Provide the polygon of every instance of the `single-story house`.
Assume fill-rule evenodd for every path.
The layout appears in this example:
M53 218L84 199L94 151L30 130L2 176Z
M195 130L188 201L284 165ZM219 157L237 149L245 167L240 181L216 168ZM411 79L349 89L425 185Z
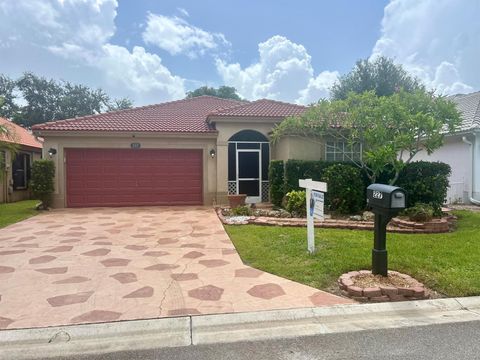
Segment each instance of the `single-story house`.
M17 143L17 153L13 154L8 150L3 150L0 146L0 158L2 163L0 181L0 203L13 202L29 199L31 195L29 189L30 172L33 161L41 159L42 153L42 142L36 138L31 132L5 118L0 118L0 126L5 126L12 134L11 138L4 135L0 135L0 142Z
M273 127L286 117L303 113L307 107L265 99L250 102L230 100L207 96L193 98L159 104L40 124L33 127L34 133L44 139L44 157L53 159L56 166L55 187L53 207L73 207L200 204L207 205L228 203L227 194L247 193L247 202L254 203L268 201L269 194L268 167L271 159L320 159L325 157L325 147L311 140L285 137L272 146L269 136Z
M458 130L453 133L446 136L443 146L429 155L424 152L417 154L414 160L439 161L449 164L452 170L450 178L450 188L447 195L447 203L472 203L480 206L480 92L468 94L462 94L451 96L449 99L456 103L458 109L462 116L462 123Z

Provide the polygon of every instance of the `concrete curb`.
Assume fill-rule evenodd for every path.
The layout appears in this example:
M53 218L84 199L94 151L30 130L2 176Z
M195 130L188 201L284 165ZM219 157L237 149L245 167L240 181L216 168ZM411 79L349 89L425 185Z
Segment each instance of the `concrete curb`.
M192 316L83 325L32 329L8 330L0 331L0 359L37 359L40 353L42 358L83 354L98 354L117 351L147 349L230 342L263 340L333 333L349 332L373 329L406 327L480 320L480 297L474 297L389 303L341 305L324 307L227 314Z

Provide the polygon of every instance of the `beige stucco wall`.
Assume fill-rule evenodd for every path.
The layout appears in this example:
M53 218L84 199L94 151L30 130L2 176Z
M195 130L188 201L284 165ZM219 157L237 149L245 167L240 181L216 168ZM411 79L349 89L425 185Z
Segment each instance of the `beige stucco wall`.
M321 160L325 158L325 146L324 142L307 138L287 136L277 141L272 148L272 159L285 161L290 159L303 160Z
M215 124L218 134L201 135L183 134L172 135L158 134L131 134L108 133L95 133L39 133L38 135L44 137L44 158L50 158L47 151L51 148L57 149L57 154L51 157L56 166L55 183L55 189L53 200L53 207L66 207L65 163L64 148L130 148L131 142L139 142L142 148L197 149L203 149L204 170L203 179L204 205L221 204L226 204L228 200L228 140L236 133L243 130L254 130L260 132L268 139L273 127L279 119L265 118L261 121L257 118L215 118ZM285 137L271 147L270 158L284 160L293 159L318 160L324 158L324 145L309 139L294 137ZM211 149L216 149L216 155L213 159L208 155Z
M90 133L87 135L79 133L65 135L58 135L54 134L45 136L44 149L44 158L51 158L55 163L56 168L55 173L55 190L53 196L53 207L66 207L66 195L65 157L64 148L96 148L129 149L132 142L140 143L142 148L147 149L203 149L203 154L204 171L203 176L203 196L205 205L210 205L215 202L216 192L216 158L212 159L209 155L209 151L216 146L216 139L212 137L186 135L168 135L158 136L146 134L135 134L134 138L132 134L94 134ZM50 148L56 148L58 153L51 157L47 154Z

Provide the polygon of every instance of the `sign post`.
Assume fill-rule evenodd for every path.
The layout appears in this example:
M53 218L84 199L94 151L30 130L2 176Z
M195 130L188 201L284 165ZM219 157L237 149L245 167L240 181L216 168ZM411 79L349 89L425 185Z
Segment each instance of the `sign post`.
M306 189L307 230L307 246L308 250L311 254L315 251L314 230L314 219L324 220L324 193L327 192L327 183L323 182L314 181L311 179L299 179L299 186Z

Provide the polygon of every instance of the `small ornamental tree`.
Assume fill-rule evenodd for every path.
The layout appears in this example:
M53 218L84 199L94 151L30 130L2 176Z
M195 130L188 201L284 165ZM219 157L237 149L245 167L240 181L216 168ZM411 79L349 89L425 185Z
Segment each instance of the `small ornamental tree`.
M31 179L30 184L32 193L35 197L41 201L41 208L46 209L50 208L51 202L51 197L54 190L54 183L53 181L55 173L55 166L53 161L49 160L38 160L33 162L31 174Z
M337 142L342 142L352 149L361 144L361 158L352 156L349 160L364 171L373 184L385 168L393 168L393 175L388 181L391 185L395 184L402 169L422 150L430 154L442 145L445 134L454 130L460 123L460 115L454 103L445 98L423 90L412 92L400 91L390 96L378 96L372 91L359 94L351 92L346 99L333 101L323 100L300 116L287 118L274 129L272 138L274 142L284 135L330 139Z

